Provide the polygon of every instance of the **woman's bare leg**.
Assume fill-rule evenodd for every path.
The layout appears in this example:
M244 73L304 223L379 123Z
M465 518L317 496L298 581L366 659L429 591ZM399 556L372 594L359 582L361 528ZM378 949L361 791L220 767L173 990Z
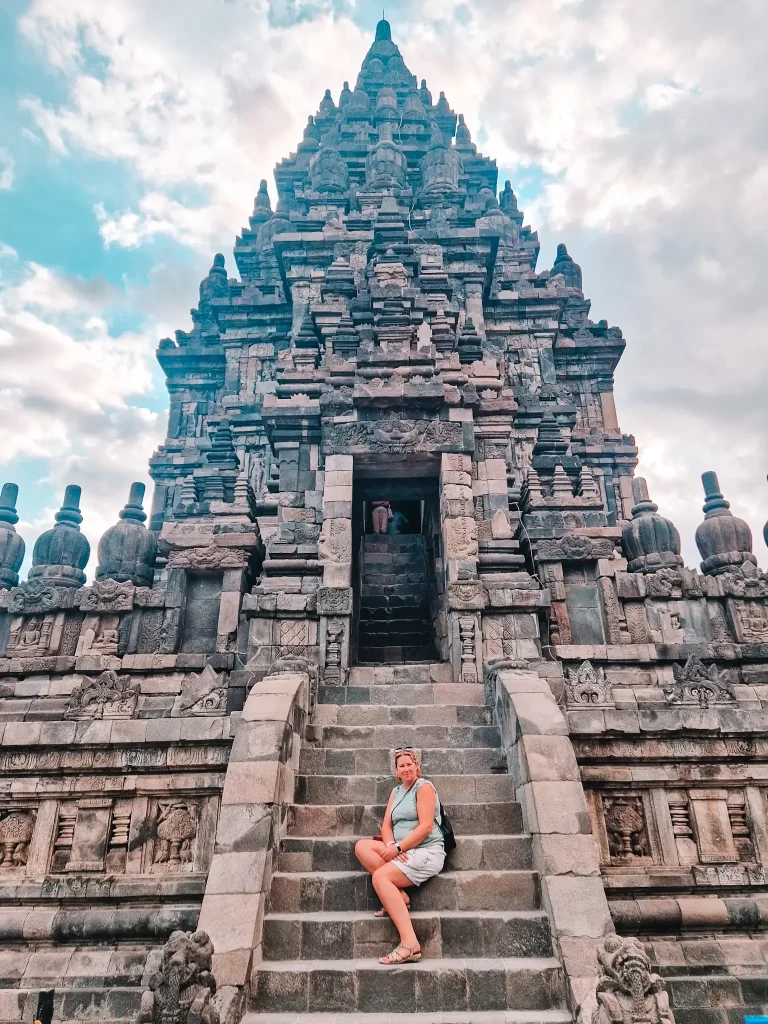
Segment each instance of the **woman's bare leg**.
M384 908L397 929L402 943L417 951L420 947L414 931L408 908L403 899L402 890L409 887L413 884L394 863L387 863L373 873L372 879L374 888L381 901Z
M386 847L382 841L370 839L360 839L355 846L355 855L360 863L371 875L377 870L384 866L387 862L383 859L382 855Z

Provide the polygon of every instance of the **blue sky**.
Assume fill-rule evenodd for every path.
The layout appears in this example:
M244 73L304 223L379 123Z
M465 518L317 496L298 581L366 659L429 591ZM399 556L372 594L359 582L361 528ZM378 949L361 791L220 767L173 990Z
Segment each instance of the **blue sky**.
M21 530L29 545L50 521L66 482L82 483L86 533L93 545L121 508L131 479L145 479L146 460L164 435L166 396L153 353L159 338L189 326L189 312L214 251L225 252L231 275L233 238L247 219L259 179L296 145L326 86L337 96L344 78L353 82L381 11L378 4L350 0L168 0L7 0L0 8L0 428L0 477L20 483ZM500 164L500 186L508 176L542 242L541 267L551 266L557 241L565 241L582 268L593 317L621 325L629 344L616 378L622 429L636 435L653 497L680 528L689 565L697 561L692 534L701 517L700 472L715 468L735 511L750 520L761 565L768 561L760 529L768 516L764 243L768 233L768 80L762 49L768 15L758 0L665 3L660 0L482 0L429 5L425 0L400 0L385 7L408 67L464 114L478 146Z

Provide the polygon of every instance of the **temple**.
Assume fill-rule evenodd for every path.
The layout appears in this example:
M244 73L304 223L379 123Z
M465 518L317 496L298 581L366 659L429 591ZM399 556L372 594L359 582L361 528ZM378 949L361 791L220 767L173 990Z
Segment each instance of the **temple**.
M139 483L92 555L76 483L68 486L54 527L36 539L26 581L15 484L4 485L0 501L0 1022L138 1021L151 1024L277 1024L322 1014L343 1024L374 1014L417 1014L421 1023L732 1024L768 1010L768 579L758 567L748 526L731 511L713 472L704 472L704 517L696 535L702 565L684 567L678 533L634 474L638 448L618 424L612 381L626 342L618 328L591 319L580 268L562 244L551 269L538 268L539 241L460 114L410 73L382 20L353 87L324 95L295 152L275 167L276 203L263 180L230 262L216 254L187 330L158 344L171 402L167 438L149 462L155 494L149 511ZM377 962L397 938L352 855L356 838L376 834L392 781L392 749L415 745L454 823L458 844L443 873L412 894L424 961L390 972Z

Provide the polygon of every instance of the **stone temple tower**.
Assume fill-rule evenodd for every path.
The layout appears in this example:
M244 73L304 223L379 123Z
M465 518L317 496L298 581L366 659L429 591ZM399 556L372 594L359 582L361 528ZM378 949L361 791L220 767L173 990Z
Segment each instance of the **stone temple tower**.
M683 565L678 532L633 475L638 449L617 423L612 380L625 344L620 329L591 320L580 268L561 244L552 269L538 269L539 238L525 223L509 181L500 191L495 162L479 153L464 118L411 74L382 20L353 87L323 97L296 150L275 168L275 206L262 180L248 224L236 239L231 278L219 253L201 284L191 328L158 345L170 397L168 435L150 463L156 491L148 516L140 483L91 558L76 484L68 487L55 526L37 539L27 580L13 483L0 496L0 1021L110 1019L179 1024L272 1024L327 1013L349 1022L385 1012L475 1024L485 1021L722 1024L768 1009L768 876L768 579L757 566L748 525L732 513L713 472L705 472L700 573ZM377 961L396 939L353 855L355 840L376 833L390 788L393 747L415 746L454 823L458 844L442 874L411 895L424 960L390 975Z

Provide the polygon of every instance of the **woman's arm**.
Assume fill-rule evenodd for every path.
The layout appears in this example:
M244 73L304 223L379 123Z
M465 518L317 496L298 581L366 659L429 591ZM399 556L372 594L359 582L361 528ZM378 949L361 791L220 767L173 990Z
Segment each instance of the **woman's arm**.
M394 838L391 817L391 810L394 798L394 791L392 791L389 797L381 827L381 835L385 844L394 843Z
M416 795L416 800L419 823L399 844L402 852L418 847L427 837L432 830L434 824L436 803L436 792L431 784L420 785Z

